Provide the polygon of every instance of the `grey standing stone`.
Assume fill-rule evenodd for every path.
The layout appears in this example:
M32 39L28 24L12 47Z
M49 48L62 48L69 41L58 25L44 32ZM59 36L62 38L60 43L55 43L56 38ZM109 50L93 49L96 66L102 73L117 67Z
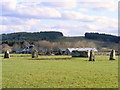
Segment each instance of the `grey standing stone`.
M115 54L115 50L112 50L110 54L110 56L109 60L115 60L115 56L116 58Z
M32 53L32 58L37 58L38 56L38 51L37 50L33 50Z
M95 54L93 50L91 50L90 53L89 61L95 61Z
M10 58L10 55L8 49L6 52L5 50L4 58Z

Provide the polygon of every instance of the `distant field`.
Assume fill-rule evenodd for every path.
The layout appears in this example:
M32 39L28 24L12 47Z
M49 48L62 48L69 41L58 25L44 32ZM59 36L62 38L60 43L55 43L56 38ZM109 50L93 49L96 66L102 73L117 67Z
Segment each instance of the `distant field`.
M28 57L12 57L9 59L3 59L2 68L3 66L3 88L117 88L118 86L118 59L114 61L109 61L109 57L107 56L96 56L96 61L94 62L90 62L89 63L88 58L73 58L69 60L31 60L30 54ZM39 58L71 58L71 56L39 56Z

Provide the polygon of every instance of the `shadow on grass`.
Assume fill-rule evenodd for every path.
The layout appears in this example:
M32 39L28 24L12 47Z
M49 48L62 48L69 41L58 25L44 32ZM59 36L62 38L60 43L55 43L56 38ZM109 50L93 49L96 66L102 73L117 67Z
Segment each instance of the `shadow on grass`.
M35 58L33 59L28 59L31 60L71 60L73 58Z

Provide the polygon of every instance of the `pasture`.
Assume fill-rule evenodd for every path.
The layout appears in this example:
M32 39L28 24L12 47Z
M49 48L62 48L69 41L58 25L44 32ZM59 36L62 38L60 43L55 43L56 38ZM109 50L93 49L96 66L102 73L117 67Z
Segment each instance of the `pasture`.
M62 58L71 58L71 56L39 56L40 59L49 58L46 60L30 60L32 59L30 55L27 55L26 58L23 54L24 57L20 57L20 55L12 55L14 56L8 59L2 59L2 87L5 88L118 88L118 56L117 59L114 61L109 61L109 56L96 56L96 60L97 61L93 62L88 61L88 58L76 58L68 59L63 60ZM50 58L61 58L61 61L60 59L58 60L47 60Z

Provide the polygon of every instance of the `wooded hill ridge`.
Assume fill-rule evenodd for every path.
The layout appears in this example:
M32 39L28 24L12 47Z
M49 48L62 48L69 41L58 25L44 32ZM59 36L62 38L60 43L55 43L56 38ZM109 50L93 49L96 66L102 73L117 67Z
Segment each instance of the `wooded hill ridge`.
M52 41L59 38L59 37L63 37L63 34L61 32L57 32L53 31L49 32L45 31L47 32L38 32L30 33L26 32L12 33L6 34L2 34L2 41L7 41L5 40L10 41L21 41L25 40L32 41L40 41L41 40Z
M120 38L120 37L112 35L107 34L93 33L85 33L85 36L73 37L68 37L64 36L62 32L52 31L46 31L44 32L32 32L34 33L22 32L16 33L2 34L0 35L2 38L1 37L0 41L4 42L7 41L25 41L23 40L32 41L40 41L44 40L48 41L52 41L52 42L61 40L61 38L64 42L64 39L68 38L68 39L70 38L71 40L71 38L75 40L78 39L78 40L81 39L89 39L102 41L109 42L118 43Z

